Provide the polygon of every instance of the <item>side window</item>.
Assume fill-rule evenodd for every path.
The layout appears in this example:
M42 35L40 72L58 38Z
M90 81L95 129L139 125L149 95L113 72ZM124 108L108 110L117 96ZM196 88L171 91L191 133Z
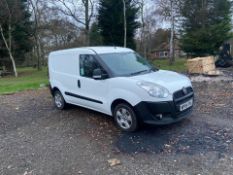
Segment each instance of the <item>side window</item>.
M80 55L80 75L84 77L92 78L93 76L93 71L98 68L100 68L100 66L93 55Z

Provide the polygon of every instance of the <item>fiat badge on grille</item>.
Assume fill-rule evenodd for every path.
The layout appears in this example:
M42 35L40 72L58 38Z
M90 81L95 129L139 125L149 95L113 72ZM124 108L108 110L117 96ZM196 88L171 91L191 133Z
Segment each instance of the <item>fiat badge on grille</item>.
M184 88L182 89L184 94L187 95L188 93L188 91L186 87L182 87Z

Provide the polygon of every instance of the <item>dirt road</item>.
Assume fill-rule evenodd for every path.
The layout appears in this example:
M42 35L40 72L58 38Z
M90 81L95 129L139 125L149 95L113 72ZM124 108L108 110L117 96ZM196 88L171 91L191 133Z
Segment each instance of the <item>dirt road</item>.
M152 126L146 126L136 133L124 133L119 131L113 124L112 119L102 114L81 108L72 106L68 109L64 111L59 111L55 109L50 95L48 90L28 91L11 95L0 96L0 175L71 175L84 174L88 175L97 174L101 175L116 174L135 174L135 175L158 174L233 174L233 84L229 82L222 83L202 83L194 84L194 88L196 93L196 104L194 110L189 119L174 125L160 127ZM120 165L110 166L108 162L111 159L116 159L120 161Z

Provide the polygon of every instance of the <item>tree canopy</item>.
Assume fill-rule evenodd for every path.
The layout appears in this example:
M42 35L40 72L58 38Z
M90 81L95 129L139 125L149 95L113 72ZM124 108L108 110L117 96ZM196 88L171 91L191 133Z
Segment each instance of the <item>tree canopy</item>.
M214 54L218 51L219 47L227 40L233 36L230 33L232 27L231 24L231 11L232 3L228 0L195 0L197 1L189 0L185 0L181 5L181 15L183 19L182 24L182 30L181 45L184 51L194 56L201 56L205 55Z
M7 41L11 40L11 48L13 55L17 58L15 62L22 62L24 59L24 55L32 49L33 45L31 41L32 29L31 27L32 23L30 20L30 14L27 7L27 1L25 0L3 0L5 1L1 1L0 8L1 6L0 20L1 18L0 22L2 26L4 35L6 37ZM1 57L8 57L8 52L6 51L6 47L3 41L3 37L0 37L0 53Z
M98 22L100 30L100 33L102 37L104 46L105 45L109 45L122 46L124 45L124 21L123 6L123 2L120 0L101 0L99 1L98 18ZM138 8L133 0L125 0L126 8L127 33L127 47L134 48L135 48L135 44L134 39L136 29L139 27L139 23L136 21L137 19Z

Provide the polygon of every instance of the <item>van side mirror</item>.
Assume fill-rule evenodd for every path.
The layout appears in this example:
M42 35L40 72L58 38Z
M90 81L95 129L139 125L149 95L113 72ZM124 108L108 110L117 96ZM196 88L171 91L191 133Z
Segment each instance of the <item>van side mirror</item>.
M93 79L97 80L101 80L102 78L102 70L98 68L96 69L94 69L93 74Z

